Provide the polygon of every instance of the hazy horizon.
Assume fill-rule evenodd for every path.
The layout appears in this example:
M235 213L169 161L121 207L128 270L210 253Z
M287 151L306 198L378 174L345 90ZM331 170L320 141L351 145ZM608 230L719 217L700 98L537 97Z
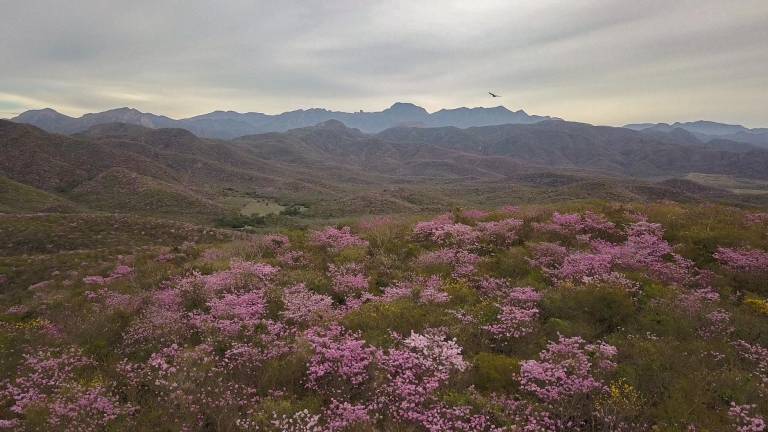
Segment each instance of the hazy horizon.
M116 8L98 1L78 1L78 7L57 7L60 2L38 1L8 3L0 20L0 56L7 61L0 73L0 117L8 118L26 110L49 107L72 116L126 106L175 118L184 118L217 110L276 114L297 109L322 108L337 111L379 111L398 101L413 103L433 112L443 108L505 105L508 109L596 124L620 126L627 123L707 120L756 127L768 127L764 98L768 91L768 48L768 2L744 1L723 6L722 1L628 3L595 1L566 4L555 2L390 2L386 3L341 1L316 4L288 1L275 6L267 2L132 2ZM488 90L504 97L491 99Z

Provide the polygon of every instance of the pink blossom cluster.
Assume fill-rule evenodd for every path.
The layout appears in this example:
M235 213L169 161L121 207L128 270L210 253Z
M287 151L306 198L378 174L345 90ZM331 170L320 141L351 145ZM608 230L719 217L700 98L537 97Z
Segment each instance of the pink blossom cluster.
M712 288L708 286L704 288L690 290L681 292L678 296L676 304L685 312L691 315L697 315L706 306L717 302L721 299L719 293Z
M348 332L342 327L336 324L332 324L326 328L315 327L305 332L305 337L309 342L313 350L313 354L309 361L308 370L307 386L317 391L330 392L340 391L342 395L351 388L358 387L368 380L371 366L375 356L375 349L370 347L360 338L360 334Z
M284 307L281 314L287 321L298 323L311 323L334 316L333 299L329 296L313 292L308 289L304 283L300 283L284 289L282 297Z
M432 276L428 278L416 277L409 280L400 281L383 289L383 294L373 300L381 302L389 302L404 298L412 298L423 304L432 303L445 303L450 300L450 296L442 290L443 280L438 276Z
M48 408L49 412L46 419L48 426L53 429L64 427L69 430L94 431L102 430L118 418L125 418L133 411L132 407L120 403L110 390L101 385L83 385L79 376L95 364L83 355L78 348L67 349L44 349L31 354L26 354L14 380L6 383L0 392L1 397L11 401L10 412L20 417L4 420L10 425L19 425L24 419L26 413L37 408Z
M329 264L328 269L328 275L331 279L331 287L337 293L343 295L348 295L362 292L367 290L369 285L369 280L362 265L355 263L347 263L349 264L339 265Z
M86 291L84 294L87 300L103 304L108 310L119 310L127 312L134 312L139 308L142 301L141 297L128 294L122 294L108 289L105 287L95 291Z
M517 338L528 334L534 331L536 321L540 312L537 306L542 297L541 293L537 292L533 287L525 287L521 288L513 288L507 292L507 296L501 303L496 305L500 309L496 322L482 327L496 338Z
M207 275L196 273L172 281L163 288L152 293L139 319L134 321L123 336L128 344L137 346L152 341L165 344L178 343L189 337L192 332L200 332L214 338L239 335L253 337L253 333L262 330L267 321L263 320L266 308L266 293L279 269L266 264L236 260L232 260L229 269Z
M477 266L481 259L478 255L463 249L453 248L449 247L427 252L417 258L417 265L424 266L449 266L452 270L452 275L458 278L470 276L477 271Z
M765 420L764 417L754 412L756 405L738 405L732 401L728 413L732 420L737 432L763 432L768 430L768 425Z
M603 342L595 344L588 344L580 337L560 337L558 341L549 343L544 351L539 354L539 360L530 360L521 362L520 382L523 389L535 395L545 402L552 402L582 395L587 395L602 391L605 388L600 376L613 370L616 366L613 360L617 353L616 348Z
M530 244L531 253L533 258L527 259L531 266L542 269L546 272L544 273L553 271L560 266L568 255L568 251L566 247L556 243L545 242Z
M705 338L718 337L726 336L732 332L733 332L734 328L731 323L731 314L723 309L717 309L704 316L705 320L705 323L703 327L699 329L699 335Z
M757 344L751 344L742 340L736 340L733 344L740 356L753 365L752 373L760 382L763 394L764 397L768 397L768 349Z
M594 277L611 273L613 259L610 255L579 252L575 252L568 255L557 269L548 272L551 277L558 281L580 281L585 278Z
M742 248L729 248L719 247L713 257L723 265L732 271L739 272L762 273L768 273L768 252L756 249Z
M518 430L524 432L556 432L563 431L578 430L578 426L574 420L570 419L561 419L544 408L546 407L538 406L525 399L518 399L505 395L493 394L490 399L493 404L499 411L503 413L505 418L517 428L512 430Z
M336 432L358 430L368 425L373 421L371 412L372 408L365 404L358 404L347 402L341 402L333 398L330 404L325 410L323 416L326 422L324 430L328 432Z
M217 353L212 346L204 343L193 347L171 345L152 354L146 363L132 363L124 360L119 367L123 380L121 384L126 392L141 391L151 395L158 404L162 404L167 417L163 419L176 430L196 430L201 428L208 417L231 418L233 414L247 416L248 410L258 402L257 392L244 377L248 376L249 370L259 364L251 362L252 358L242 352L242 348L237 345L222 355Z
M594 283L617 283L632 291L636 285L618 273L616 269L635 270L645 270L647 275L664 282L685 286L699 284L703 282L700 278L703 273L694 267L693 262L673 252L671 245L663 238L663 228L658 224L642 221L631 224L626 231L627 239L622 243L613 243L602 240L593 240L589 242L590 250L578 250L570 252L563 246L551 243L539 243L531 247L533 258L528 261L540 269L555 282Z
M413 230L414 237L418 240L430 241L443 246L455 246L465 248L476 246L479 236L478 232L471 226L459 223L454 223L450 215L441 215L433 220L417 223Z
M539 231L557 233L566 235L612 233L616 232L616 226L602 215L588 211L583 214L562 214L558 212L554 212L549 223L535 223L533 228Z
M476 229L480 234L480 238L490 243L502 246L509 246L518 238L518 234L523 225L523 221L521 220L509 218L497 221L481 222L477 224Z
M380 399L379 403L387 412L388 416L401 422L418 424L430 431L447 430L458 430L450 425L443 424L439 417L446 412L436 398L437 392L441 386L445 385L454 373L464 371L468 366L461 354L461 347L453 340L447 340L436 332L428 332L423 334L413 333L407 338L400 341L399 346L379 353L378 361L385 374L386 382L378 393ZM465 421L468 413L463 411L459 417L450 422L455 425L458 421Z
M288 237L284 235L280 234L268 234L259 238L259 244L268 249L276 253L290 248L291 243Z
M310 242L311 244L328 250L332 252L338 252L344 249L355 247L368 247L368 242L352 233L350 227L346 226L339 228L329 226L321 230L310 232Z

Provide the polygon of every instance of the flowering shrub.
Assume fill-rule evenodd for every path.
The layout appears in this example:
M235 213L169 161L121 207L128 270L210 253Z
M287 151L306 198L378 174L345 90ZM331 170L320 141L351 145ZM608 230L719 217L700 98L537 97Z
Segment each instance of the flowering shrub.
M480 257L473 253L465 250L452 248L443 248L436 251L428 252L422 255L418 259L417 264L423 266L447 266L451 268L453 276L459 278L469 276L475 273L477 269L477 265L480 261Z
M743 249L726 248L720 247L714 255L715 259L732 271L743 272L768 273L768 252L753 249L741 248Z
M728 413L732 420L738 432L762 432L768 429L768 426L765 421L764 417L753 412L757 405L738 405L732 402Z
M470 247L475 245L479 236L478 232L472 227L461 223L454 223L449 215L444 215L430 221L417 223L413 230L414 237L419 240L425 240L433 242L440 245L447 246Z
M585 234L606 233L611 233L615 232L615 224L607 220L604 216L588 211L582 215L580 214L562 214L558 212L554 212L549 223L538 223L534 224L534 228L540 231L557 233L567 235Z
M434 419L430 409L436 402L436 391L447 382L453 373L465 370L468 366L461 354L461 347L452 340L446 340L438 333L424 334L412 333L408 338L400 340L400 346L379 354L378 361L386 375L387 382L382 390L380 403L386 407L389 415L396 420L424 425L432 423Z
M613 361L617 353L616 348L605 343L589 344L579 337L568 338L561 336L557 342L550 342L545 350L539 354L539 360L529 360L521 363L520 381L523 388L546 402L551 402L602 391L605 387L600 378L604 374L613 370L616 365Z
M307 331L305 335L311 346L314 353L309 362L307 386L317 391L342 391L359 386L369 378L369 368L374 358L375 350L367 346L358 334L346 332L340 325L332 325L327 328L313 328Z
M45 349L32 354L25 355L15 380L5 385L0 395L11 402L10 411L19 417L9 420L10 424L20 424L28 412L48 406L49 410L46 421L50 428L73 428L84 431L99 431L120 417L127 416L133 410L130 406L122 404L102 385L98 383L85 387L79 378L94 363L74 347L61 350Z
M284 308L281 314L286 319L298 323L309 323L330 317L334 314L333 303L333 299L328 296L312 292L306 288L305 283L300 283L284 290L283 297Z
M237 241L138 247L127 257L123 247L104 256L88 250L41 256L2 257L3 286L0 313L0 430L103 430L416 431L618 431L683 429L761 431L768 411L768 364L764 258L768 245L762 225L751 227L729 217L736 209L649 202L641 205L605 204L606 213L631 222L618 227L597 212L550 214L550 206L450 213L412 225L408 218L372 217L354 224L373 245L343 226L304 232L301 227L282 227L288 235L238 233ZM117 255L115 270L100 272ZM724 247L748 243L753 249Z
M479 233L480 238L492 243L502 246L510 246L518 237L518 233L523 225L523 221L516 219L506 219L499 221L483 222L477 223L477 230Z
M520 337L533 332L535 322L539 315L539 310L536 306L543 296L531 287L528 287L511 289L502 303L497 305L500 310L496 322L482 328L487 331L495 337L504 338L513 338Z
M310 233L310 243L314 245L328 250L334 252L338 252L344 249L354 247L367 247L369 242L353 234L350 227L345 226L340 229L333 227L327 227L321 230Z
M330 264L328 268L328 274L331 278L332 282L332 289L339 294L347 295L364 291L368 288L369 281L367 276L365 275L363 267L360 264L352 263L347 265L338 266Z
M751 344L742 340L736 340L733 344L740 356L753 366L751 372L758 380L764 397L768 395L768 348L766 348L756 344Z

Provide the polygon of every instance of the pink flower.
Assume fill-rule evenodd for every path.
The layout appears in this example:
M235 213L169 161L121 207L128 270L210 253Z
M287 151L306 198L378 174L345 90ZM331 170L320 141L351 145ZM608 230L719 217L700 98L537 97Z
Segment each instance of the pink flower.
M360 385L369 378L369 368L373 361L375 350L369 346L360 338L360 334L347 332L344 328L333 323L330 327L324 329L317 327L311 329L306 332L305 336L312 347L314 353L309 362L307 386L317 391L334 391Z
M732 271L737 272L745 272L764 273L768 272L768 253L757 249L742 248L740 249L719 247L713 257L723 265Z
M413 333L406 339L400 341L400 346L379 354L379 362L386 375L387 382L380 393L380 402L393 418L426 426L432 417L428 412L438 404L434 393L448 381L453 373L465 370L468 366L461 354L461 347L453 340L446 340L436 332L428 332L423 334Z
M480 257L475 254L462 249L450 248L445 248L435 251L427 252L417 258L417 265L424 266L446 265L452 268L452 272L453 276L459 278L469 276L476 272Z
M334 315L333 306L333 299L328 296L315 293L306 288L305 284L301 283L284 290L283 297L284 309L281 313L285 319L299 323L313 322L320 319Z
M534 228L539 231L551 232L568 235L604 233L614 233L616 230L615 224L607 220L604 216L588 211L583 214L563 214L556 212L552 215L551 222L547 223L538 223L534 224Z
M476 228L479 233L481 238L492 243L502 246L510 246L518 237L518 233L523 225L523 221L516 219L503 219L505 220L478 223Z
M473 227L459 223L453 223L449 215L442 215L430 221L417 223L413 229L414 237L419 240L431 241L437 244L445 246L456 246L464 248L471 247L476 245L479 235Z
M768 426L763 416L754 412L756 405L738 405L731 401L731 406L728 412L737 431L740 432L763 432L768 430Z
M368 247L367 241L351 233L351 227L346 226L339 229L332 227L327 227L318 231L314 231L310 233L310 243L316 246L321 247L333 252L338 252L344 249L352 247Z
M331 278L331 285L333 290L338 293L345 295L362 292L368 289L369 282L363 268L360 264L352 263L338 266L329 263L328 270L328 274Z
M616 348L605 343L589 344L579 337L568 338L561 336L557 342L550 342L545 350L539 354L540 360L529 360L521 363L520 380L522 387L546 402L552 402L580 395L595 393L604 389L604 385L599 377L600 374L615 369L613 359L617 353Z
M533 332L536 321L539 315L539 310L536 306L543 296L534 289L530 287L523 288L514 288L508 291L506 297L497 306L500 310L495 323L481 327L492 335L497 338L515 338L523 336Z

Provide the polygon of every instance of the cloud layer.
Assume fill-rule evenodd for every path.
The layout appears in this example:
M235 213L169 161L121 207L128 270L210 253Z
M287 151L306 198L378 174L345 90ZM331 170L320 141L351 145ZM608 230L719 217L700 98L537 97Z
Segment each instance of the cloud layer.
M178 118L220 109L276 113L297 108L322 107L343 110L380 110L395 101L410 101L432 110L445 107L505 105L509 108L600 124L707 119L768 127L765 96L768 92L768 4L765 0L715 1L515 1L281 1L230 0L225 2L186 0L107 2L99 0L29 0L22 2L4 2L0 23L0 118L26 109L50 106L72 115L122 106L129 106ZM502 99L489 100L488 89L504 95Z

